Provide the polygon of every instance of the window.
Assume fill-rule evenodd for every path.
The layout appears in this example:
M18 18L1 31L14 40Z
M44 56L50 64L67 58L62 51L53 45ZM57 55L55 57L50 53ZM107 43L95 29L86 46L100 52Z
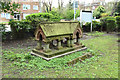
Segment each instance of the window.
M32 0L37 2L39 0Z
M26 7L27 6L23 4L23 10L27 10Z
M105 3L104 4L105 6Z
M23 10L25 10L30 9L30 5L27 5L23 4Z
M8 13L6 13L6 19L10 19L10 14Z
M1 13L1 17L3 18L10 19L10 14L8 13Z
M14 19L20 20L20 14L18 13L14 13Z
M28 0L24 0L22 1L26 1Z
M16 14L14 14L14 18L16 18Z
M5 18L6 14L5 13L1 13L1 17L4 18Z
M23 14L23 19L27 19L25 17L30 14Z
M30 5L27 5L27 9L30 9Z
M102 2L100 2L100 5L102 5Z
M38 10L38 5L33 5L33 10Z

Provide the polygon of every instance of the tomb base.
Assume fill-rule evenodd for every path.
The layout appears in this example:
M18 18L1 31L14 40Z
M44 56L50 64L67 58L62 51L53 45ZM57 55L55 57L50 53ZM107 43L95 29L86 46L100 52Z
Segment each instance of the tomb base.
M57 50L52 50L49 52L45 52L41 50L37 50L37 49L32 50L31 54L34 55L38 56L46 60L51 60L51 59L63 56L73 53L79 51L87 49L88 48L83 45L78 45L80 46L68 47L64 47L63 49Z

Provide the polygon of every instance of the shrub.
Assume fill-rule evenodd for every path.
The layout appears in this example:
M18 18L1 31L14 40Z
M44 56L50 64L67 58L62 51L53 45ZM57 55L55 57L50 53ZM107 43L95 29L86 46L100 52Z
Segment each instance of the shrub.
M86 22L86 23L83 27L83 31L88 32L90 32L90 28L91 24L90 22Z
M107 32L111 32L115 30L116 27L115 23L115 19L107 19Z
M106 22L106 17L101 17L103 18L100 18L101 27L101 31L106 31L106 25L107 27Z
M112 19L114 21L116 19L113 17L112 16L103 17L100 19L101 29L102 31L107 31L107 28L109 28L109 27L107 27L107 24L109 21L107 22L107 20ZM113 23L114 23L114 22ZM114 24L115 25L115 24ZM114 28L115 28L115 27Z
M75 18L80 17L80 10L76 10Z
M120 16L116 16L116 18L117 30L120 31Z
M74 10L70 10L68 9L65 14L64 17L64 19L70 20L74 18Z
M108 13L103 13L102 12L101 17L106 17L110 14Z
M59 16L56 12L52 11L49 13L37 13L31 14L27 16L26 15L26 20L27 20L31 21L31 25L35 28L36 27L38 23L42 22L51 21L60 21L60 17ZM55 15L52 14L56 13L55 14Z
M101 17L101 14L106 12L105 8L103 6L99 6L94 10L93 15L93 16L97 18L97 19Z
M100 31L101 27L101 26L100 22L96 21L92 21L92 27L92 31ZM91 24L90 22L88 22L84 25L86 26L83 26L83 31L88 32L90 32Z
M13 39L20 39L25 37L25 32L30 31L28 30L34 27L31 26L31 22L27 20L15 21L17 20L12 20L8 22L10 23L9 24L10 26L12 31L12 35Z
M31 21L34 22L32 21L39 22L50 21L53 15L49 13L34 13L29 15L28 16L27 14L26 19Z
M12 20L8 22L10 23L9 24L11 27L12 32L17 32L24 29L25 30L27 30L34 27L31 26L31 22L28 20L22 20L20 21Z
M6 39L5 34L6 36L5 28L5 24L0 24L0 33L2 33L2 40L5 40Z
M92 21L93 31L100 31L101 27L101 26L100 22L96 21Z
M62 18L57 11L51 10L53 11L48 12L52 14L51 22L52 21L60 21Z

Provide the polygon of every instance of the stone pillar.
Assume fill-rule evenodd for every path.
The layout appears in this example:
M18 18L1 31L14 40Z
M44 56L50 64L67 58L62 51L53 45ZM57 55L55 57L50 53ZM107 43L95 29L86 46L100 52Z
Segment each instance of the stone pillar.
M61 40L58 40L58 49L59 49L63 48L61 44Z
M67 46L70 47L71 46L71 42L70 39L67 39Z
M42 41L38 41L37 44L36 50L37 49L39 50L42 49Z
M78 40L78 44L80 45L80 37Z
M70 46L73 47L74 45L74 39L71 39L70 42Z
M44 46L44 51L46 52L50 52L51 50L49 47L50 43L48 43L46 42Z
M76 41L76 39L73 39L74 44Z

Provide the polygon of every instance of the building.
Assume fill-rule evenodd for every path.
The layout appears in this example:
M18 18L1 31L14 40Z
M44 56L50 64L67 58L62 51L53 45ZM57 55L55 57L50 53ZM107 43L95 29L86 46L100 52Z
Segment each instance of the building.
M40 11L40 5L39 0L12 0L11 3L13 3L13 2L21 4L21 6L19 10L17 10L21 12L20 13L18 12L14 12L14 16L13 16L8 13L1 13L0 16L0 22L9 22L10 19L15 19L20 20L25 19L25 15L26 16L33 13L39 13Z
M110 1L106 3L105 7L107 12L111 14L112 12L113 14L114 10L116 10L117 5L119 1L120 0L112 0L114 1Z
M93 0L92 4L91 5L95 8L96 8L101 5L102 5L104 8L106 4L105 0Z
M101 5L105 7L106 3L105 4L105 0L94 0L90 3L85 3L85 1L81 1L79 7L80 10L84 10L91 11L95 9L96 8Z

